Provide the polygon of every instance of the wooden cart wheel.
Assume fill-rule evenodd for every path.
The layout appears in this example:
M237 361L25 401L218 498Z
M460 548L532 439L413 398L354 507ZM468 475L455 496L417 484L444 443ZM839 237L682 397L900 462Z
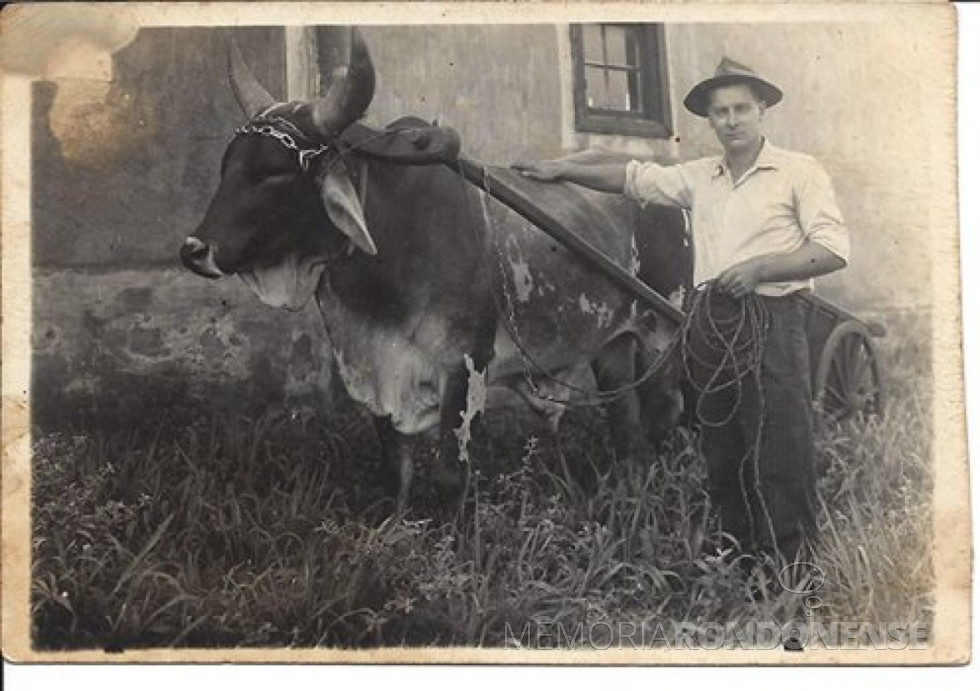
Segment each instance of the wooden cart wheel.
M834 420L844 420L860 412L867 414L881 414L883 399L880 370L871 332L867 326L857 321L846 321L837 325L830 334L822 350L814 381L814 401L823 414Z

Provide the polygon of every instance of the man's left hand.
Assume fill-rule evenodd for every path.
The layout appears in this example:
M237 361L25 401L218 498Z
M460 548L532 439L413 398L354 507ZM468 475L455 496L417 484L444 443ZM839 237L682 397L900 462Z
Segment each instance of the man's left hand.
M761 281L761 267L760 262L754 259L745 261L730 267L719 275L716 282L720 288L734 298L742 298L753 292Z

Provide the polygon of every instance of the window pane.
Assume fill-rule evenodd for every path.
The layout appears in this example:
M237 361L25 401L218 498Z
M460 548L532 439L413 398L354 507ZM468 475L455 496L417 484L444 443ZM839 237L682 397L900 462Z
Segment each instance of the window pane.
M583 52L585 61L601 63L603 59L601 29L600 25L582 25Z
M605 70L596 67L586 66L585 71L587 106L590 108L607 108L608 98L605 82Z
M605 28L607 64L620 65L627 64L626 44L627 36L627 32L625 27L607 25Z
M631 97L628 85L627 73L622 71L609 71L608 75L609 83L607 97L607 102L604 107L608 109L615 110L628 111L632 110L631 105Z
M630 100L631 110L638 113L643 113L649 97L643 90L639 71L631 71L628 75L628 92L630 96Z
M641 64L641 58L642 52L637 29L631 28L626 34L626 40L625 47L626 55L625 64L635 66L639 66L643 69L647 69L652 66Z

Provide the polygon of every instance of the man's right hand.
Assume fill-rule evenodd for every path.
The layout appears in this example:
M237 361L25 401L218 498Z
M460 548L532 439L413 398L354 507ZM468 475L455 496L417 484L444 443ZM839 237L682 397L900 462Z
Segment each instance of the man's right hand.
M519 161L512 164L512 168L520 172L523 176L545 182L555 182L561 180L564 169L561 163L553 161Z

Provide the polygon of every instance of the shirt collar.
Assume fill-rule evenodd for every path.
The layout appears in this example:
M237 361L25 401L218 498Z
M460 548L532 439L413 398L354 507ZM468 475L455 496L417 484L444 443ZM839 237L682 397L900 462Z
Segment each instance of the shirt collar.
M763 136L763 143L759 154L753 166L743 175L742 179L750 175L757 170L769 169L774 170L779 168L778 160L779 149L770 143L768 139ZM713 177L717 177L725 174L727 169L725 162L724 154L718 157L714 170Z

